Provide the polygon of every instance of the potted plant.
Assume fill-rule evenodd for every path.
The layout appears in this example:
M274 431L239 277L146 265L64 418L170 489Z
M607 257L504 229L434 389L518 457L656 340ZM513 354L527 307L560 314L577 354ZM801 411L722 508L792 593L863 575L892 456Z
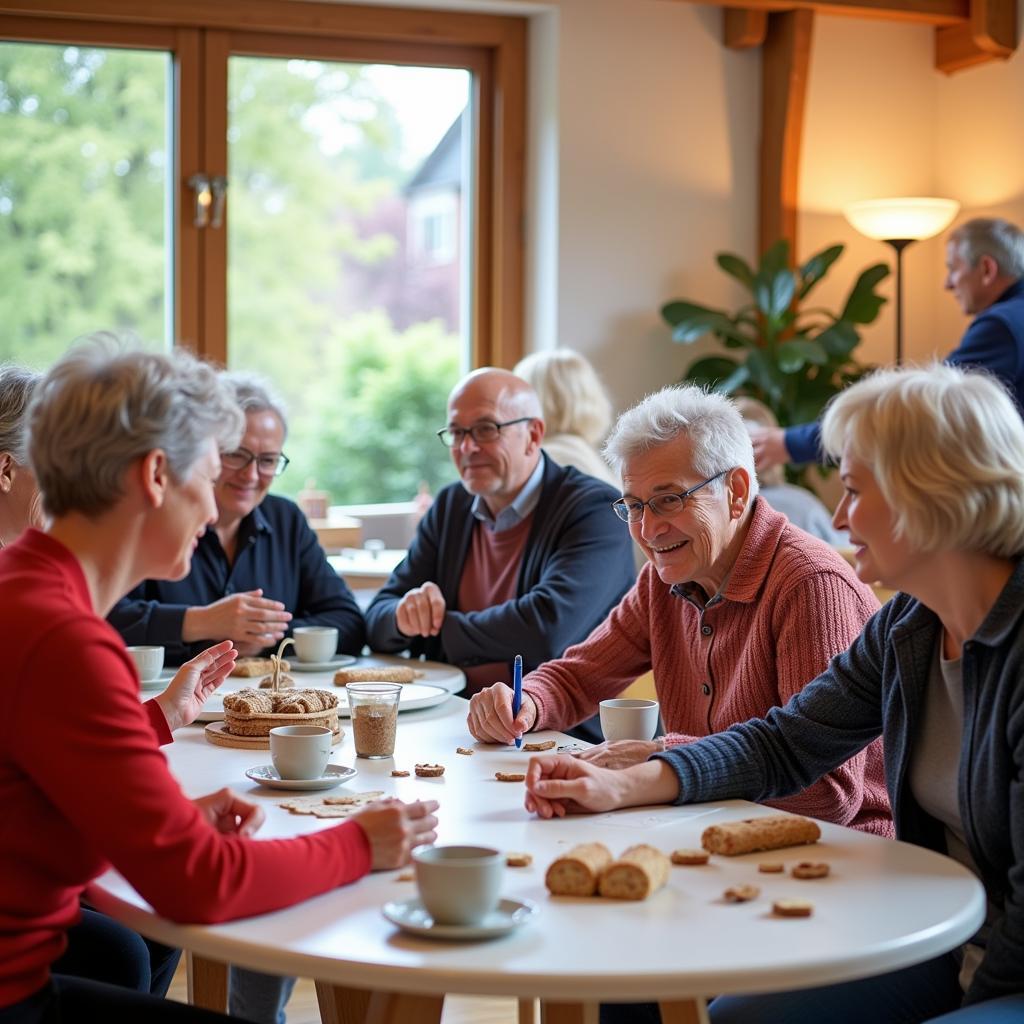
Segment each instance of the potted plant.
M753 300L733 314L683 300L673 300L662 307L662 316L671 325L673 341L689 345L710 332L735 353L704 357L691 364L683 378L689 382L706 385L726 394L747 394L768 404L783 428L816 419L832 396L872 369L857 362L852 353L860 341L859 326L873 323L886 299L874 290L890 271L882 262L869 267L860 274L838 316L823 308L806 306L806 299L843 252L842 244L826 248L798 267L789 267L789 243L782 239L764 254L756 272L740 257L731 253L717 253L717 264L750 291Z

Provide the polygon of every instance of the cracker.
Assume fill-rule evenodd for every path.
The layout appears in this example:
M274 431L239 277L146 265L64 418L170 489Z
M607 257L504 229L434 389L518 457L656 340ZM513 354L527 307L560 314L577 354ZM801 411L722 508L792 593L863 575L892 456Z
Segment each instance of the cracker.
M707 851L695 849L677 849L672 851L670 858L672 863L676 865L687 866L691 866L704 865L708 863L710 855Z
M723 899L728 902L739 903L751 901L757 898L760 894L760 890L757 886L749 885L739 885L727 888L723 893Z
M522 749L527 752L539 752L553 749L556 745L556 740L548 740L522 744Z
M781 899L773 902L772 907L773 914L782 917L810 917L813 913L813 905L810 901L791 899Z
M346 818L357 813L362 809L360 805L330 805L323 804L312 807L311 812L315 817L324 819L333 818Z
M473 748L469 748L460 746L456 748L456 753L460 755L472 756L475 752Z
M508 852L506 855L506 865L509 867L527 867L531 865L533 860L532 854L524 852Z
M758 871L761 873L775 874L784 872L784 864L781 862L763 862L758 864Z
M411 773L407 770L394 769L390 772L392 777L400 778L409 777Z
M322 802L327 805L363 805L383 796L383 791L366 791L350 794L329 796L322 798Z
M495 780L503 782L524 782L526 777L525 773L511 772L505 772L499 771L495 773Z
M337 686L344 686L351 682L382 682L411 683L417 678L423 676L424 672L407 667L386 667L347 668L336 670L333 683Z
M792 877L799 879L817 879L827 877L830 871L830 867L828 863L820 862L816 863L803 861L796 864L791 870Z
M444 765L438 764L423 763L421 764L416 764L414 769L417 777L428 778L433 778L443 776L445 769Z

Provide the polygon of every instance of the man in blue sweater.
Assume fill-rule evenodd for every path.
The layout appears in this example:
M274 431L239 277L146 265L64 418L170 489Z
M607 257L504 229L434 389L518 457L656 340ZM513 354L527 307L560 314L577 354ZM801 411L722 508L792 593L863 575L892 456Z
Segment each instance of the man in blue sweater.
M981 367L999 378L1010 391L1019 409L1024 410L1024 231L1003 219L976 218L962 224L951 233L947 241L945 289L952 293L966 315L975 316L958 346L945 360L948 364ZM820 460L819 424L815 422L784 428L755 428L752 433L757 470L761 471L788 462L800 464Z

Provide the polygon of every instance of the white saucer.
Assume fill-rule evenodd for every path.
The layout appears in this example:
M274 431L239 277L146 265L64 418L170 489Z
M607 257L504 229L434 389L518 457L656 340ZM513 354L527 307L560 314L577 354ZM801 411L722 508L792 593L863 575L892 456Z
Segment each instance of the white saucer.
M440 925L435 923L417 897L401 901L390 901L382 906L382 912L385 917L404 931L421 936L449 940L471 940L493 938L509 933L529 921L539 913L537 905L530 900L502 899L496 908L479 925Z
M357 769L328 763L324 775L318 778L306 780L293 780L281 779L273 765L261 765L248 769L245 773L249 779L263 786L276 789L315 791L330 789L353 778L357 773Z
M160 675L154 679L141 682L140 686L141 690L148 692L162 692L174 677L179 668L168 667L161 670Z
M302 662L297 658L289 658L290 672L315 672L336 670L354 664L357 660L354 656L346 654L336 654L332 659L322 662Z

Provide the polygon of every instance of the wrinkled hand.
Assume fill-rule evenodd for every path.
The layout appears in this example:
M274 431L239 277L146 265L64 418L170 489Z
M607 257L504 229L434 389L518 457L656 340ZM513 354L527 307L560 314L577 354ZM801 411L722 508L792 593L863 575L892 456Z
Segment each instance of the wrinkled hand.
M231 639L242 654L251 655L277 643L283 638L292 616L281 602L262 597L262 589L229 595L208 605L191 607L186 611L182 631L183 641L193 642L205 639Z
M646 741L625 740L598 744L575 755L578 759L601 767L618 770L647 761L651 755L663 749L661 741Z
M226 834L236 834L243 837L252 836L262 825L266 816L260 806L238 796L226 787L217 792L193 801L210 824L220 832Z
M441 591L436 583L429 581L407 592L401 599L396 608L396 625L399 631L407 637L420 636L436 636L440 631L445 615L446 603Z
M238 654L228 640L207 649L181 666L166 689L155 698L162 710L171 730L190 724L195 720L209 697L230 673Z
M407 804L397 799L387 799L370 804L351 819L358 823L368 839L371 849L371 866L374 871L399 867L409 863L412 849L418 845L431 844L436 840L437 817L433 816L439 805L436 801L419 801Z
M791 458L785 443L785 431L781 428L750 426L749 431L753 447L755 459L755 467L758 472L764 472L774 467L787 464Z
M535 725L538 713L536 705L531 697L524 691L518 716L512 717L513 690L505 684L499 682L482 690L472 697L466 723L473 737L484 742L510 744L530 730Z
M574 756L532 757L527 770L525 808L543 818L562 817L570 813L587 813L609 811L621 805L618 787L620 773L585 762Z

